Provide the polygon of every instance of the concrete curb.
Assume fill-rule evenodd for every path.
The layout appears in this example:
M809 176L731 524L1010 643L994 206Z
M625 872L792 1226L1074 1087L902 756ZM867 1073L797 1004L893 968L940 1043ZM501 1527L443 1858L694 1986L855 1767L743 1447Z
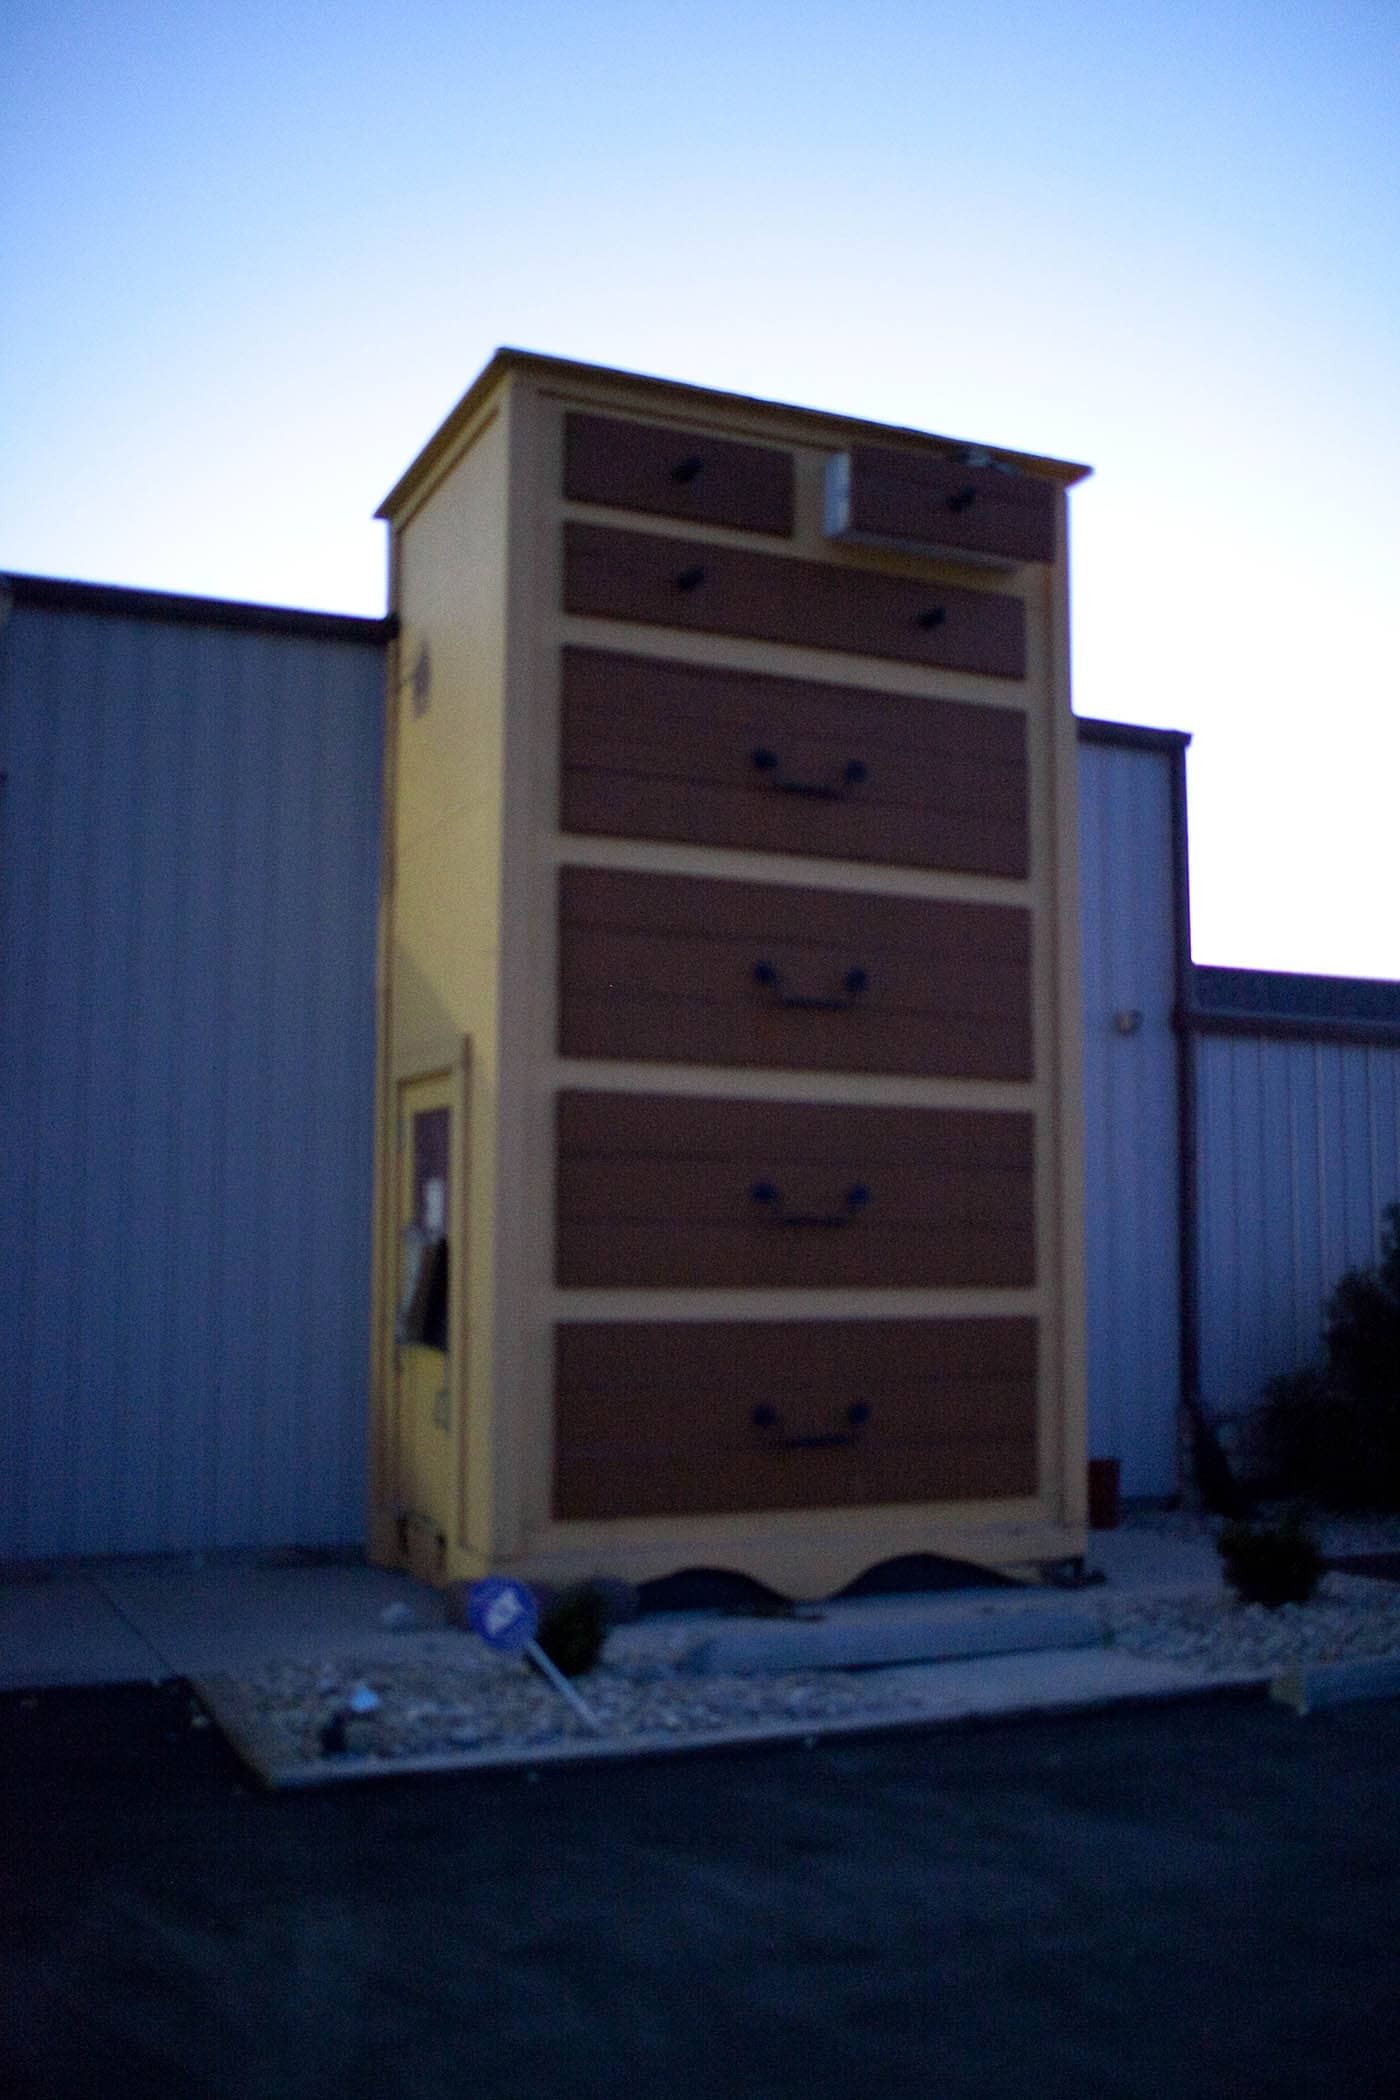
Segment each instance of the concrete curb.
M813 1747L823 1741L887 1736L1188 1701L1265 1695L1269 1680L1258 1674L1209 1679L1184 1676L1179 1667L1143 1664L1136 1683L1074 1685L1071 1670L1063 1684L995 1703L971 1693L945 1704L917 1696L902 1710L871 1711L847 1716L741 1724L725 1729L656 1732L600 1738L581 1735L395 1758L350 1754L282 1765L269 1761L245 1717L218 1685L190 1679L192 1688L240 1759L269 1790L287 1791L376 1779L559 1768L756 1748ZM1034 1657L1047 1664L1064 1650ZM1071 1666L1080 1660L1078 1653L1064 1656Z
M1301 1717L1328 1708L1361 1701L1400 1696L1400 1658L1358 1658L1329 1665L1316 1665L1274 1676L1269 1690L1273 1700L1290 1707Z
M810 1619L727 1622L688 1652L681 1667L688 1676L791 1672L835 1668L876 1668L1052 1650L1064 1651L1103 1645L1102 1615L1092 1606L1071 1603L1059 1596L1008 1599L979 1596L861 1614L851 1610Z

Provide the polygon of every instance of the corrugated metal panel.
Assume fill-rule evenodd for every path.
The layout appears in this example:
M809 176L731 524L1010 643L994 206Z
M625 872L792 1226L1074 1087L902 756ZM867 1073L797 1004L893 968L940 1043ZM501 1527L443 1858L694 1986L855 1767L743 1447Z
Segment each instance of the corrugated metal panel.
M364 1529L373 1045L373 951L378 858L382 653L352 642L39 608L19 603L0 639L0 715L4 770L0 984L0 1159L6 1192L0 1235L8 1312L0 1326L5 1462L0 1469L0 1556L12 1558L360 1540Z
M1174 841L1172 811L1173 753L1093 742L1080 744L1081 878L1084 972L1088 1370L1090 1455L1120 1458L1122 1493L1140 1497L1166 1496L1177 1488L1176 1443L1180 1389L1179 1200L1177 1045L1172 1020L1175 997ZM1121 1033L1115 1024L1117 1015L1142 1015L1136 1033Z
M1201 1373L1203 1399L1213 1408L1228 1413L1252 1406L1266 1378L1309 1362L1318 1354L1323 1302L1345 1269L1377 1260L1382 1206L1400 1198L1400 1048L1204 1034L1195 1041L1198 1072Z

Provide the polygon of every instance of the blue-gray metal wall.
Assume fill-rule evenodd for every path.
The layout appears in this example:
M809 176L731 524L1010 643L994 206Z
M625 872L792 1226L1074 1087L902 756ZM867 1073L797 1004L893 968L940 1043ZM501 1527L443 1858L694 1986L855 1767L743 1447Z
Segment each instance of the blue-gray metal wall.
M378 623L237 626L150 615L28 600L19 582L0 642L0 763L4 769L0 983L0 1260L6 1310L0 1325L0 1558L358 1541L364 1537L375 940L383 654Z
M378 623L305 620L69 587L20 588L0 641L0 1236L0 1558L362 1542L365 1522L375 939L383 657ZM1221 972L1183 976L1182 738L1083 724L1080 760L1091 1453L1119 1458L1127 1496L1174 1493L1182 1374L1178 997ZM1400 1196L1400 987L1331 987L1264 976L1231 992L1240 1001L1314 997L1322 1033L1348 995L1397 1039L1371 1044L1236 1033L1197 1011L1189 1033L1196 1094L1199 1390L1212 1411L1247 1407L1264 1379L1313 1355L1323 1297L1349 1264L1375 1259L1381 1205Z
M1230 1415L1252 1406L1265 1379L1317 1358L1324 1301L1346 1268L1378 1259L1380 1209L1400 1198L1400 1046L1203 1033L1195 1037L1198 1097L1200 1368L1202 1398L1213 1411Z
M1083 939L1088 1377L1090 1456L1119 1458L1124 1496L1165 1497L1176 1491L1180 1364L1178 1051L1172 1016L1177 998L1174 794L1181 739L1136 744L1094 740L1086 727L1080 745L1081 918Z

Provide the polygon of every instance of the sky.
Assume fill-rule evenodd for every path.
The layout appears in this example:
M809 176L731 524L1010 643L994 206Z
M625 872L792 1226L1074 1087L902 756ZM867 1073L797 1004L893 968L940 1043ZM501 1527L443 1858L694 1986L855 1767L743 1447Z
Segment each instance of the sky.
M1400 0L691 0L681 9L629 0L336 0L7 0L0 36L0 569L353 612L384 610L386 549L375 506L501 343L1086 463L1096 471L1072 496L1073 702L1079 713L1188 730L1194 954L1200 961L1400 979L1400 691Z

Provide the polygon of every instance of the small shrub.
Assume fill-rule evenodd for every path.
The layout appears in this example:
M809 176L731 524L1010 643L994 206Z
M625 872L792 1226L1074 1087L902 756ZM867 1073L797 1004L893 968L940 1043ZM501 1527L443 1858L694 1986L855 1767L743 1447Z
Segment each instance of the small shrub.
M1387 1463L1384 1411L1336 1383L1324 1367L1310 1367L1274 1378L1265 1387L1252 1432L1256 1482L1263 1493L1274 1498L1301 1496L1321 1507L1341 1511L1395 1506L1400 1480L1394 1461Z
M1384 1213L1381 1260L1375 1267L1353 1269L1342 1277L1326 1303L1324 1328L1325 1362L1277 1377L1266 1385L1251 1429L1257 1481L1267 1494L1301 1496L1330 1509L1400 1510L1400 1204L1391 1204Z
M1383 1213L1381 1260L1374 1268L1349 1270L1337 1285L1327 1305L1325 1335L1329 1369L1335 1382L1359 1400L1380 1402L1393 1418L1400 1405L1400 1203L1389 1205Z
M1227 1581L1243 1602L1276 1608L1289 1602L1306 1603L1314 1593L1324 1570L1323 1558L1315 1542L1304 1532L1300 1515L1294 1511L1278 1525L1255 1527L1238 1521L1223 1525L1216 1542Z
M608 1627L607 1601L600 1587L586 1583L564 1590L546 1605L536 1638L543 1652L567 1678L587 1675L600 1659Z

